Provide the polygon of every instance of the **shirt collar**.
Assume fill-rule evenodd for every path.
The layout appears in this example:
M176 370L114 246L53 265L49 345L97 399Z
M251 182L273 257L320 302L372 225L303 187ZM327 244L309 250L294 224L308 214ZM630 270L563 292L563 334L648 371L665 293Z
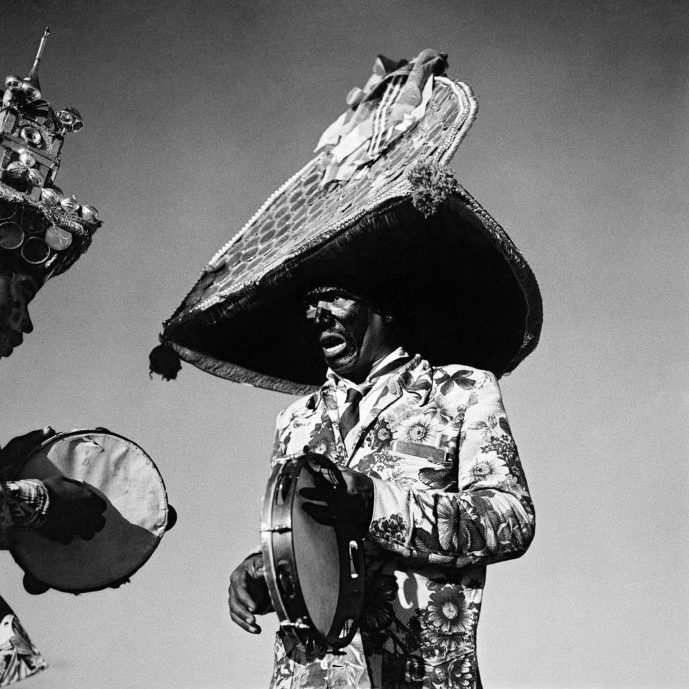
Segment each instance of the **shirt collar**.
M346 389L353 388L357 389L364 394L370 389L379 377L391 373L409 361L411 357L404 348L400 346L375 363L365 381L358 385L347 379L340 376L329 367L326 374L326 385L335 388L343 385Z

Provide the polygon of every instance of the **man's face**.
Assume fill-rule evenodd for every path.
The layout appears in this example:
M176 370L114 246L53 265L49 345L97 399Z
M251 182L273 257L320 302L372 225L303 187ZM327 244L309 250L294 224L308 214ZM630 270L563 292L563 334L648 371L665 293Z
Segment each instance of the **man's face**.
M309 294L306 300L306 317L313 326L328 366L339 375L356 383L363 382L375 362L394 349L385 318L361 301L336 289L329 289Z
M28 305L37 292L40 286L35 278L29 274L18 271L7 271L0 269L0 358L9 356L15 347L23 342L23 335L32 332L33 327L28 310Z

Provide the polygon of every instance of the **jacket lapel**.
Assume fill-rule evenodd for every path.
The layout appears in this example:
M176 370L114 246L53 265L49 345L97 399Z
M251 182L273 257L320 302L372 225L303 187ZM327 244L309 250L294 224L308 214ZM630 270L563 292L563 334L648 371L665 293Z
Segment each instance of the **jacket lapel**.
M397 375L389 376L373 388L367 397L372 400L372 404L362 403L362 412L355 441L349 454L350 463L360 447L364 438L383 411L402 398L406 398L408 406L421 406L427 402L432 383L432 371L427 361L416 355Z

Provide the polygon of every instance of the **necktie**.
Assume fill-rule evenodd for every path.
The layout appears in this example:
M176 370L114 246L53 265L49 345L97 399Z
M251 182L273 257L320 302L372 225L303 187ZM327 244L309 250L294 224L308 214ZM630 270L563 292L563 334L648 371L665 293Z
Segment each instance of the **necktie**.
M344 440L352 429L359 421L359 404L363 395L357 388L349 388L347 392L346 401L346 406L340 419L340 425L341 435Z

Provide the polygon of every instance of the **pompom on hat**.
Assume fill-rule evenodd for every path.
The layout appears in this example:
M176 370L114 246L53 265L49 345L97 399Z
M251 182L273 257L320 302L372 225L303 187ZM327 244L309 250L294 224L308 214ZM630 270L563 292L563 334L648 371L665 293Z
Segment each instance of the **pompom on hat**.
M74 195L67 196L54 184L61 160L61 152L64 136L83 129L83 120L76 108L68 107L56 112L43 97L38 77L38 68L49 31L45 29L33 66L25 79L10 74L6 79L0 107L0 260L3 265L16 265L35 274L41 283L67 270L89 247L93 234L101 224L97 210L89 205L79 203Z
M303 316L302 296L319 285L338 285L373 302L395 317L396 326L408 351L419 352L434 364L459 363L486 369L500 376L514 369L537 345L543 320L539 287L530 268L504 230L456 180L447 165L476 116L477 103L469 86L446 78L447 56L427 49L412 60L395 62L379 56L366 86L349 92L348 110L325 131L316 148L316 156L272 195L246 224L210 261L199 280L163 328L152 360L167 362L164 372L169 379L176 366L169 364L174 355L208 372L235 381L295 394L308 392L322 383L326 371L323 355Z

